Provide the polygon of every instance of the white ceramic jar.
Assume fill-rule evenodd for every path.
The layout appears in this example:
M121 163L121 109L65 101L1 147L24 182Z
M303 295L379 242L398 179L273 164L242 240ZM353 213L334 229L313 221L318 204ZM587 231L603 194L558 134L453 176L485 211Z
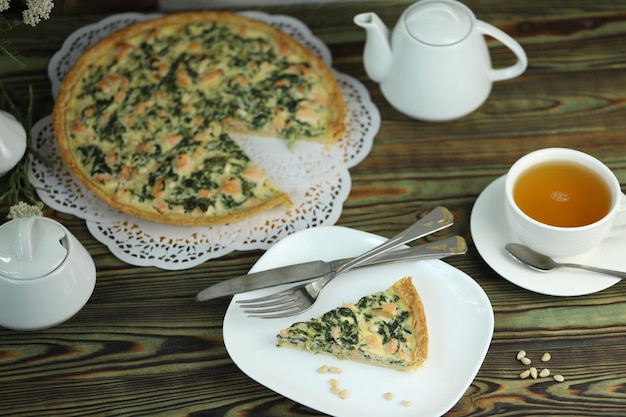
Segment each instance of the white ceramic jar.
M95 287L96 271L93 259L79 241L61 224L51 219L43 217L26 217L12 220L0 226L0 326L16 330L38 330L52 327L61 323L75 315L88 301Z
M27 146L27 136L24 128L17 120L14 116L7 112L0 110L0 177L5 175L9 171L21 160L25 153Z

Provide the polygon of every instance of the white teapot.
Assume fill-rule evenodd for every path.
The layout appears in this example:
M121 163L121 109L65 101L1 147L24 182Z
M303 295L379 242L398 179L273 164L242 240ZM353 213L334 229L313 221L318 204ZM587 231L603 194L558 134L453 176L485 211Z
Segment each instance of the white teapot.
M375 13L363 13L354 17L354 22L365 29L367 36L363 57L365 69L369 78L378 83L384 96L396 109L413 118L426 121L444 121L462 117L479 107L489 96L493 82L517 77L524 72L527 66L527 57L521 46L507 34L495 27L477 19L469 8L454 0L422 0L410 6L403 12L390 37L388 29ZM511 50L517 58L516 63L509 67L498 69L493 68L484 35L492 36Z
M89 254L76 238L61 224L51 219L43 217L25 217L12 220L0 226L0 326L15 330L39 330L57 325L73 316L85 305L95 288L96 272L93 260Z

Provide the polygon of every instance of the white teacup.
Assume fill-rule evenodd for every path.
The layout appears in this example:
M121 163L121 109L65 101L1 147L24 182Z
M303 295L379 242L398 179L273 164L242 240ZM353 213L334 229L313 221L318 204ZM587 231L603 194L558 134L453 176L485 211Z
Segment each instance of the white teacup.
M609 234L626 232L626 227L622 227L626 222L626 196L622 193L618 179L608 167L597 159L585 153L571 149L561 148L546 148L529 153L513 164L507 175L505 183L505 209L507 221L514 239L543 254L554 257L568 257L584 253L599 245ZM526 175L538 166L544 167L548 164L553 164L552 169L561 169L557 166L564 163L584 167L597 175L590 175L599 179L598 187L591 187L595 190L607 188L606 207L588 223L572 225L560 225L544 219L538 220L541 215L525 207L526 212L520 207L522 203L519 188L520 177ZM590 212L596 209L576 207L571 201L576 200L575 194L580 191L580 185L584 181L570 181L569 188L573 192L550 188L550 205L563 212L565 219L567 210ZM535 193L548 194L548 190L536 191L542 187L539 183L536 187L529 187ZM547 183L549 179L559 175L544 175L544 181L537 181ZM595 204L604 198L591 199ZM539 178L543 174L536 174Z

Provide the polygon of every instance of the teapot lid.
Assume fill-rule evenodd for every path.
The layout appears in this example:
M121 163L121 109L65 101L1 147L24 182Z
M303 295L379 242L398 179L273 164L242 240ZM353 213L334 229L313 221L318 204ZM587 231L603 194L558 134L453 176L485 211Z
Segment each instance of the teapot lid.
M20 280L28 280L43 277L58 268L66 258L68 251L61 241L66 235L65 230L55 221L42 217L25 217L12 220L0 226L0 270L0 275L9 278Z
M472 26L473 15L467 7L457 1L437 0L424 0L415 4L406 11L404 18L405 26L410 35L419 41L434 46L444 46L453 44L459 42L470 33Z

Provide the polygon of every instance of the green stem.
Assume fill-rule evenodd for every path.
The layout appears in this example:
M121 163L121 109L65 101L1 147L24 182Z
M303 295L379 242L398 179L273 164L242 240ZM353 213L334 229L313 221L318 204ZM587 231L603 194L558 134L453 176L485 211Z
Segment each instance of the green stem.
M25 64L21 55L16 51L12 47L11 42L2 37L0 37L0 54L6 56L15 64L20 68L24 68ZM7 32L11 30L17 26L21 23L19 20L9 20L4 17L0 14L0 35L2 35Z

